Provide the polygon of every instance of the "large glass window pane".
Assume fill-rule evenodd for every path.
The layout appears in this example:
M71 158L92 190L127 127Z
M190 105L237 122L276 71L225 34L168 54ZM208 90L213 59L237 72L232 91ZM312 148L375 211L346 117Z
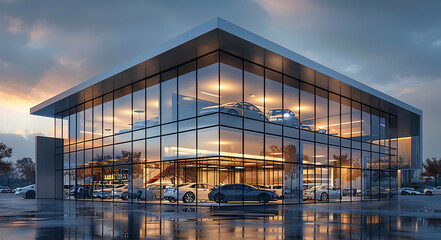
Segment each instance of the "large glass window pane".
M147 108L146 119L147 127L158 125L159 125L160 121L160 112L159 108L160 104L160 93L159 76L155 76L146 80L146 110Z
M315 162L316 165L328 165L328 149L327 145L321 144L316 143L316 147Z
M225 108L221 108L221 112L229 113L235 115L242 115L242 85L243 87L242 78L242 60L236 58L224 53L221 53L220 76L220 103Z
M336 95L337 94L330 93L329 96L329 134L333 136L341 136L340 131L340 96ZM338 144L340 143L336 143L330 142L333 144Z
M383 112L381 112L380 117L380 138L381 140L380 145L385 146L389 146L389 115Z
M70 144L72 144L76 142L76 109L74 108L70 110L69 121L69 140Z
M258 159L263 159L264 148L263 143L264 145L264 140L263 135L264 134L247 131L245 131L244 134L244 156L245 158Z
M350 138L351 136L351 101L348 99L342 97L341 100L341 136L345 138Z
M92 101L90 101L85 103L85 130L84 132L85 136L85 140L87 141L92 139L92 135L93 131L92 126L93 126L92 117Z
M145 81L141 81L133 85L133 130L145 128L146 124L145 119L146 114L145 109L146 109L145 102L146 98L145 97Z
M284 106L283 119L283 124L286 126L298 128L299 126L299 117L298 119L299 113L299 82L296 80L289 77L284 76L283 97L284 97L283 102Z
M160 138L158 137L155 138L147 139L147 149L146 154L148 163L149 162L160 161Z
M122 164L127 164L131 163L132 152L131 150L132 144L130 143L125 143L121 144L118 144L114 146L114 153L115 159L114 163L115 165Z
M220 148L221 154L222 156L233 157L242 158L242 132L243 131L230 128L222 127L220 129Z
M81 105L77 107L77 112L76 117L77 115L77 127L76 132L77 138L77 142L81 142L84 141L84 129L85 125L84 120L84 104Z
M351 138L354 140L361 141L361 128L362 124L361 117L361 104L356 102L352 101L352 134Z
M264 104L264 69L261 67L245 61L244 66L244 103L247 104L247 111L244 111L244 116L246 117L253 118L257 120L264 120L260 117L263 116Z
M114 95L115 96L114 105L114 120L115 134L131 131L132 121L132 117L131 90L131 86L129 86L115 92Z
M93 139L102 137L103 133L102 135L103 128L102 130L102 98L98 98L93 101L94 108L93 106Z
M188 158L195 158L196 156L196 131L191 131L189 132L179 133L178 137L179 141L178 147L179 145L178 157L187 159Z
M283 161L282 144L282 139L283 138L270 135L265 135L265 159L268 160L275 161L279 161L279 162Z
M371 142L371 120L370 107L363 105L362 108L362 116L361 120L362 128L362 141L367 143Z
M332 166L340 166L340 161L341 157L340 151L340 147L329 146L329 165Z
M63 114L62 127L62 137L64 140L64 145L68 145L69 143L69 111L65 111Z
M104 96L103 97L103 126L104 136L108 136L113 135L114 131L113 126L113 93L111 93Z
M308 84L302 83L301 82L300 101L300 114L299 112L301 124L300 125L301 129L313 131L314 129L314 120L315 116L314 101L314 87Z
M143 163L145 160L145 141L143 140L139 140L141 141L137 141L133 142L133 158L132 162L135 163Z
M328 92L320 89L316 89L316 100L315 104L316 108L316 132L319 133L316 137L316 141L321 141L319 142L327 143L327 137L321 134L327 134L329 133L328 128Z
M193 61L178 68L178 75L179 73L178 80L178 109L179 119L184 119L196 116L196 63L197 62Z
M177 155L178 151L177 146L177 135L175 134L171 135L164 136L161 138L162 144L162 156L161 156L163 161L173 160L177 159Z
M218 112L219 108L219 59L218 53L215 53L208 56L198 59L198 77L197 82L198 88L198 115L209 114L209 113Z
M371 130L372 134L371 139L372 137L372 143L377 144L379 145L380 135L380 122L379 111L375 109L372 109L371 122L372 120L371 126Z
M211 127L213 128L201 129L203 130L198 130L198 157L202 157L217 156L219 155L219 128L217 127Z
M269 70L265 70L265 113L268 117L267 121L269 121L273 123L282 124L283 120L282 105L282 75L278 73Z
M302 162L302 163L307 164L314 164L314 144L309 142L304 141L300 141L301 150Z
M162 80L161 87L161 119L162 123L166 123L178 120L177 119L177 77L176 79L177 69L173 69L165 73L161 74L161 82Z

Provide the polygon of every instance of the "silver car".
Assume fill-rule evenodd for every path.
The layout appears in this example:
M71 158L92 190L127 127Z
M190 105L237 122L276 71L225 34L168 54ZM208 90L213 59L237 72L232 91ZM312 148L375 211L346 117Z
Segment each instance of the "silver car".
M200 110L200 114L205 114L217 112L222 112L238 116L242 116L242 109L243 111L243 116L255 119L264 121L266 118L264 113L257 107L247 102L229 102L231 103L226 103L224 104L206 107Z

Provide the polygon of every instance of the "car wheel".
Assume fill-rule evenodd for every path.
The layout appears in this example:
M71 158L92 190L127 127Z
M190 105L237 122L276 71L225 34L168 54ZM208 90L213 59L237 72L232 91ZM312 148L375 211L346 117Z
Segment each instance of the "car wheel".
M431 196L432 195L433 195L431 191L427 191L426 194L427 195Z
M328 194L326 193L322 193L320 197L320 200L323 201L327 201L328 199Z
M190 192L188 192L184 194L183 199L182 199L184 203L190 203L194 202L195 198L195 197L194 193Z
M224 195L217 193L214 195L214 201L217 203L221 203L225 202L224 197Z
M228 111L227 112L227 113L233 115L238 116L239 115L237 111L236 110L232 110L232 109Z
M411 195L416 195L416 193L411 193Z
M121 197L122 200L128 200L128 193L123 193Z
M260 203L268 203L270 198L268 194L260 194L257 199Z
M156 195L152 193L153 194L148 194L147 197L147 201L154 201L156 199Z
M400 193L403 195L408 195L408 193L404 191Z
M33 190L29 191L28 191L25 196L26 199L35 199L35 191L31 191Z

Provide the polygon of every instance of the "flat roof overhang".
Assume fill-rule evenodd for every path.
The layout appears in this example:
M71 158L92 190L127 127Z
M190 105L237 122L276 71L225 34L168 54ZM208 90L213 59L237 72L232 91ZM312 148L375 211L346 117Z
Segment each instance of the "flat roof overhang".
M53 117L57 113L79 104L155 74L216 50L222 50L310 83L323 88L328 89L377 108L394 114L398 116L408 116L413 119L422 117L422 111L390 96L326 67L272 42L218 17L206 22L176 37L145 53L127 61L96 76L49 99L31 108L30 113L34 115ZM319 72L314 76L314 70Z

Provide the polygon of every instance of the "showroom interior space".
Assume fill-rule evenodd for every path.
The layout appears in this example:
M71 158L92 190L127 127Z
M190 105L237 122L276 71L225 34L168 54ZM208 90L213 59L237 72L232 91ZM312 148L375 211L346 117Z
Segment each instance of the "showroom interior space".
M52 183L39 186L37 165L37 198L39 189L50 186L55 189L51 198L74 200L210 206L256 205L388 200L397 198L401 170L416 168L421 165L422 127L422 111L290 51L217 17L144 54L76 86L32 108L30 113L54 119L54 140L45 147L53 148L54 170L47 174L53 174ZM44 157L39 157L36 164L46 161Z

